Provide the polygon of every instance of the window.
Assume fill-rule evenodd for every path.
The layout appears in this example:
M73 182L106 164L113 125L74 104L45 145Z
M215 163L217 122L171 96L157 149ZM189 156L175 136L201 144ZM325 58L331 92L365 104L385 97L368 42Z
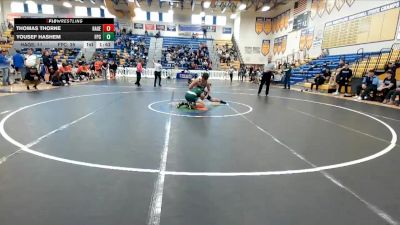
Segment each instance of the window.
M173 21L173 12L169 12L167 13L163 13L163 22L170 23L174 22Z
M159 22L159 13L157 12L150 12L150 21L157 22Z
M45 14L54 14L54 7L53 5L43 4L42 7L42 13Z
M211 15L206 15L205 18L205 24L208 25L213 25L213 16Z
M32 1L26 1L26 3L28 7L28 12L30 13L34 13L32 14L38 13L38 7L36 3Z
M101 15L100 8L91 8L91 13L92 17L101 17Z
M226 24L226 16L217 16L216 19L216 25L221 26L225 26Z
M147 15L146 11L141 10L140 8L136 8L135 10L135 14L134 21L146 21L147 19Z
M192 16L192 24L202 24L202 17L201 16L197 14L198 15L194 14Z
M24 13L24 3L22 2L11 2L11 12L16 13Z
M75 9L75 16L88 16L87 12L87 8L82 6L76 6Z

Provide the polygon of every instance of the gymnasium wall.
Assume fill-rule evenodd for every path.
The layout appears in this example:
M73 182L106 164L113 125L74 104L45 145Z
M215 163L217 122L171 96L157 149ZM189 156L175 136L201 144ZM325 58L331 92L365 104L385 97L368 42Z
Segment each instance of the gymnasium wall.
M309 55L312 57L316 57L320 55L322 50L321 40L323 36L325 23L335 20L377 7L396 2L399 0L382 0L376 1L354 0L354 2L350 7L346 2L339 11L335 6L329 14L325 11L322 16L316 15L314 19L310 19L308 28L313 31L312 44L308 50L304 51L300 51L299 46L302 30L292 31L293 25L293 11L294 1L278 8L264 13L246 12L241 13L240 17L235 22L235 37L239 42L239 47L245 63L251 64L256 63L258 64L266 62L268 56L263 56L262 54L246 53L245 47L250 46L261 47L263 40L270 40L270 54L274 62L287 57L287 55L295 53L295 59L301 58L305 55ZM256 22L256 17L261 17L270 18L288 10L291 9L288 29L283 29L275 33L266 34L262 32L258 35L255 30ZM370 43L366 43L357 45L333 48L329 49L330 54L339 54L354 53L360 48L364 48L364 51L378 51L383 48L391 47L395 40ZM283 52L273 54L274 39L287 35L286 50ZM308 0L306 12L311 9L311 0ZM392 22L391 26L397 26L397 20ZM236 30L239 26L239 32Z

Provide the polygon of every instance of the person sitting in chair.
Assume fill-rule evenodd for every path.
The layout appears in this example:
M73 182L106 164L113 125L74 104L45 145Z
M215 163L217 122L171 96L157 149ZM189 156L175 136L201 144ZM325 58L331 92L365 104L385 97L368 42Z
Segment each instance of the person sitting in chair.
M370 97L371 92L373 93L373 97L372 98L375 98L377 90L379 84L379 80L377 76L375 74L374 70L369 70L366 77L364 77L361 85L358 85L357 90L357 92L355 98L358 100L367 100L371 99L371 96Z

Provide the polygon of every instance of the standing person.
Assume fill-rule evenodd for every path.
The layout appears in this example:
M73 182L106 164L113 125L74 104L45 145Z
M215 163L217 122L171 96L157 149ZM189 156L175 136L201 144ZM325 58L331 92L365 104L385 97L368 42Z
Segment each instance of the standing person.
M264 70L258 92L258 96L259 96L261 92L264 85L266 85L266 96L268 96L269 92L269 88L272 76L273 78L274 76L273 71L274 73L275 65L272 63L267 63L269 64L265 65Z
M11 61L6 55L7 55L7 50L3 49L1 52L0 57L0 71L2 72L3 80L3 86L5 86L10 85L9 78L9 69Z
M24 75L25 77L26 71L25 73L24 61L24 57L20 54L20 50L16 50L16 52L13 57L13 62L15 70L15 73L18 73L21 80L22 82ZM16 77L18 77L17 75Z
M33 50L34 49L30 48L27 50L27 54L25 56L25 72L27 72L30 68L34 67L38 69L38 59L36 55L34 53L33 55Z
M135 85L138 85L136 86L141 87L140 81L141 79L141 74L143 70L142 63L142 59L139 59L136 70L137 80L136 79Z
M284 89L289 89L290 91L290 81L292 70L291 66L285 63L283 66L283 71L285 74L284 85Z
M30 89L29 85L33 84L33 86L36 90L37 88L37 86L40 82L40 74L38 72L36 67L31 67L25 75L24 78L24 83L26 84L27 90L31 90Z
M152 61L154 62L155 72L154 72L155 74L154 87L156 87L157 79L159 79L159 82L158 83L161 88L161 76L162 66L160 62L160 60L156 61L158 62Z
M116 63L115 64L114 60L111 60L110 63L109 67L110 73L110 79L115 79L115 77L116 71L118 67Z
M345 63L343 69L341 69L339 73L336 77L336 83L338 84L338 88L334 95L339 95L342 88L343 87L345 87L345 92L344 96L347 97L351 96L348 92L348 87L350 86L350 82L353 74L352 75L352 71L349 67L348 63Z
M233 80L233 75L234 71L235 71L233 66L231 66L228 70L228 72L230 79L231 84Z
M106 59L104 59L101 67L101 71L103 79L106 80L107 78L107 74L108 66L109 66Z

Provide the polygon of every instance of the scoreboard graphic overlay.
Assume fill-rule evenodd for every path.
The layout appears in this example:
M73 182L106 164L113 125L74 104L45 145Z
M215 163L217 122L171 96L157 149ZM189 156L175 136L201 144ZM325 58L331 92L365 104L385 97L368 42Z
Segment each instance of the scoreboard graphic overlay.
M21 48L113 48L114 46L115 34L114 19L110 18L15 18L14 23L14 47L18 49Z

